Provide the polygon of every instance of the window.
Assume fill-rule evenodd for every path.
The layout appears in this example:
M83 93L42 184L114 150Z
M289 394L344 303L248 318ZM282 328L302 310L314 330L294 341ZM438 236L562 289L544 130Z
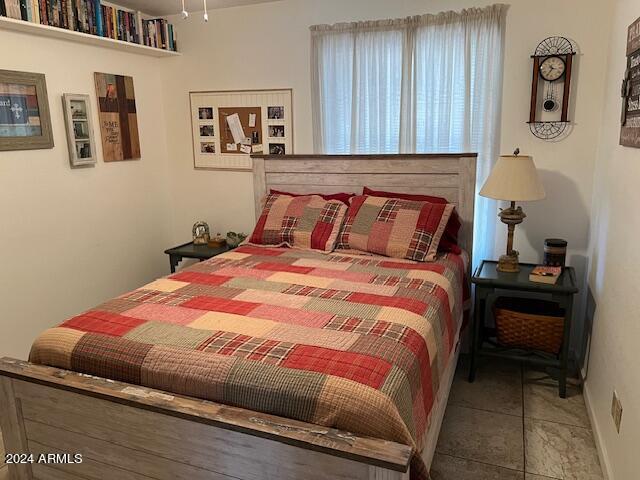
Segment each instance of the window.
M331 154L475 152L479 153L477 179L481 185L490 171L494 159L498 156L503 67L503 49L506 5L495 5L484 8L398 19L311 27L312 45L312 75L314 146L315 152ZM493 249L493 223L485 220L494 203L480 197L476 203L476 211L485 221L476 222L476 238L484 242L484 246L476 246L476 254L482 255Z

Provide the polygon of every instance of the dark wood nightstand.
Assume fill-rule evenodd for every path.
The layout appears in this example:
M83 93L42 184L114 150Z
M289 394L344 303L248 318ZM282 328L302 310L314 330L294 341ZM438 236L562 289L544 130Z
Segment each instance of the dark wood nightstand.
M566 398L566 387L568 368L568 355L570 339L572 318L573 297L579 290L576 283L575 272L572 267L565 267L556 284L551 285L533 282L529 281L529 275L536 264L520 264L520 273L504 273L496 270L497 262L485 260L476 270L472 278L472 282L475 286L475 300L472 335L471 362L469 377L470 383L475 380L477 361L477 357L485 355L522 361L535 365L558 369L559 394L561 398ZM537 351L517 349L499 346L496 342L491 339L491 331L485 326L485 318L489 297L496 297L497 291L508 292L510 296L514 296L513 292L528 292L527 296L533 293L549 297L565 311L562 347L558 356ZM485 348L485 343L492 345Z
M198 259L202 261L226 252L231 249L227 246L216 248L209 247L208 245L194 245L192 241L191 242L165 250L165 253L169 255L171 273L175 273L176 268L183 258L189 258Z

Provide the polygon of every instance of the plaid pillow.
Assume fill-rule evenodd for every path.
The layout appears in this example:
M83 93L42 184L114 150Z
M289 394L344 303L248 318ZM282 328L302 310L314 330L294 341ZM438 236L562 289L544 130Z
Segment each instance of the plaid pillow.
M414 201L392 198L376 197L363 195L352 197L346 220L338 239L337 249L357 250L397 258L403 258L419 261L431 261L435 259L439 242L454 208L453 204L435 204L424 201Z
M460 255L462 251L458 244L458 234L462 224L459 216L454 208L438 246L438 251L449 252ZM365 186L363 189L363 195L418 201L426 201L430 203L443 204L449 203L445 198L426 195L408 194L384 191L373 190Z
M298 196L294 197L281 194L269 194L265 200L263 210L248 243L260 245L285 246L329 252L333 250L343 220L347 210L347 205L337 200L325 200L318 195Z

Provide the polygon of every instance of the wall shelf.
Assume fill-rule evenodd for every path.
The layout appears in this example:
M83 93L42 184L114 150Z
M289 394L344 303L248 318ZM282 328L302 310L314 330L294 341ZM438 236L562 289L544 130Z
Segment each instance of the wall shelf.
M43 25L7 17L0 17L0 30L7 30L16 31L41 36L60 39L77 43L81 43L144 55L156 57L168 57L181 55L181 53L147 46L84 33L57 27Z

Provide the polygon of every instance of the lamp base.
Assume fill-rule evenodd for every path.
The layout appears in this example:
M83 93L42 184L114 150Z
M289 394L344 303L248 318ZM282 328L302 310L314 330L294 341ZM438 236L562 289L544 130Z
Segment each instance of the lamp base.
M510 254L501 255L499 259L497 267L496 266L497 271L509 273L516 273L520 271L519 264L519 260L518 251L512 250Z

